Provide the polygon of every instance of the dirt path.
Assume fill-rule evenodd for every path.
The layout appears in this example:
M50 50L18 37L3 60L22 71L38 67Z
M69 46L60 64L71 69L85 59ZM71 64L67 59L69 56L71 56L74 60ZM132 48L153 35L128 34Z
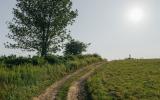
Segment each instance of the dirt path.
M79 74L80 73L86 70L87 68L99 65L103 62L98 62L100 63L93 64L86 67L84 67L69 75L68 75L60 80L56 82L48 88L46 89L44 93L43 93L37 97L33 97L33 100L55 100L56 98L56 94L57 96L58 90L59 90L62 85L63 87L63 83L64 85L66 81L72 77Z
M85 90L85 83L88 78L94 73L96 69L100 67L100 65L104 64L105 63L100 63L102 64L94 65L94 68L93 68L87 73L82 76L77 80L73 82L73 86L72 84L71 87L69 89L67 97L67 100L85 100L85 98L87 95L85 94L87 94Z

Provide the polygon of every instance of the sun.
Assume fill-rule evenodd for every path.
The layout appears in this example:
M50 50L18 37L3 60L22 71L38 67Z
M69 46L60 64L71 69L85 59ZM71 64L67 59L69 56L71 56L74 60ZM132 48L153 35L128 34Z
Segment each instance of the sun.
M137 23L143 20L144 16L144 12L142 8L136 7L131 8L128 12L128 19L133 22L136 23Z

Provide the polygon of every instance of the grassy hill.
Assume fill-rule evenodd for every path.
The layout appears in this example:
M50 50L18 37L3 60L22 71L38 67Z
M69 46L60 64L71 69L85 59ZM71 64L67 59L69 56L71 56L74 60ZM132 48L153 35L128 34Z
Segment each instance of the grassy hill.
M37 96L43 92L46 88L58 80L67 75L77 70L78 69L93 63L98 62L102 60L101 57L100 57L96 55L82 55L84 56L79 55L78 56L60 57L50 57L46 59L40 58L33 58L13 57L1 57L0 60L0 100L32 100L30 99L34 96Z
M86 84L87 89L89 94L90 99L95 100L160 100L160 60L158 59L149 59L147 60L128 60L114 61L110 62L99 69L94 76L89 79Z

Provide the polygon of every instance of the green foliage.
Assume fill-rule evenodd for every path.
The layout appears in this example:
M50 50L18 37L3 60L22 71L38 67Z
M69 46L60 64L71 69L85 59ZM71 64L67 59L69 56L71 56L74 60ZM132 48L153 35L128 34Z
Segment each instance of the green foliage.
M12 55L10 56L4 56L0 57L0 64L4 64L6 67L11 68L11 67L16 66L22 65L29 64L36 66L36 65L43 66L45 64L59 64L67 62L69 60L75 60L80 57L76 56L68 56L64 57L62 56L58 56L50 55L45 57L33 56L32 58L30 57L16 57L16 55Z
M34 56L31 60L33 65L43 65L47 63L47 61L43 58L45 57Z
M7 67L11 67L15 65L18 65L31 63L31 59L26 57L16 57L16 55L12 55L7 57L5 56L0 57L1 60L0 61L1 64L5 64Z
M9 56L8 57L6 56L0 57L1 61L0 59L0 63L6 65L6 67L10 68L14 66L25 65L25 64L38 65L43 65L47 63L48 63L47 59L42 58L44 57L35 56L31 58L25 57L16 57L16 55L13 55Z
M37 57L30 58L32 63L33 59L35 60L35 65L29 63L27 64L15 65L11 68L6 67L6 65L4 64L0 64L0 100L32 100L30 99L34 96L40 95L38 94L41 93L46 89L46 87L52 84L56 81L68 74L80 68L92 63L96 62L101 61L101 58L97 57L95 57L92 55L84 55L84 57L74 56L72 56L73 59L53 56L53 57L50 56L49 58ZM50 59L48 61L52 62L53 61L57 62L55 59L59 59L58 60L59 63L49 64L45 63L46 64L41 63L46 59ZM59 62L59 60L61 61L63 62Z
M46 56L45 59L45 61L46 59L49 64L62 63L63 62L63 58L61 56L61 58L56 56L50 55L51 56Z
M61 49L65 40L69 39L69 34L67 34L67 26L72 24L77 15L77 11L72 10L72 1L70 0L15 0L17 1L16 8L13 9L14 18L13 19L9 24L9 28L11 32L11 33L8 34L8 38L9 38L15 41L15 43L8 43L7 42L6 47L13 48L20 48L24 50L33 51L38 51L38 53L42 55L40 56L45 56L49 53L50 53L56 52Z
M72 40L70 42L66 44L64 54L67 55L79 55L83 53L81 52L85 52L88 45L88 44L83 43L83 42Z
M91 100L159 100L160 98L160 79L159 81L160 73L160 60L158 59L140 60L128 59L130 60L114 61L110 62L107 64L103 66L96 72L94 76L89 79L86 84L89 95L91 98Z

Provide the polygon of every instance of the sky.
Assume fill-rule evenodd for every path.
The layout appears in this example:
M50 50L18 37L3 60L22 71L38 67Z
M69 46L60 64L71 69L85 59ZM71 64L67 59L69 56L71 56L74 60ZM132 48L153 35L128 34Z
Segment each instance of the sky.
M71 34L74 38L87 43L91 43L86 53L97 53L104 57L108 59L122 59L128 57L130 53L134 58L160 58L160 5L160 0L73 0L73 8L78 10L78 16L75 22L71 28ZM6 49L3 44L8 41L10 41L6 36L9 31L6 22L11 20L13 18L12 9L16 5L16 0L0 0L0 55L8 55L12 54L25 55L31 54L30 53L18 50Z

